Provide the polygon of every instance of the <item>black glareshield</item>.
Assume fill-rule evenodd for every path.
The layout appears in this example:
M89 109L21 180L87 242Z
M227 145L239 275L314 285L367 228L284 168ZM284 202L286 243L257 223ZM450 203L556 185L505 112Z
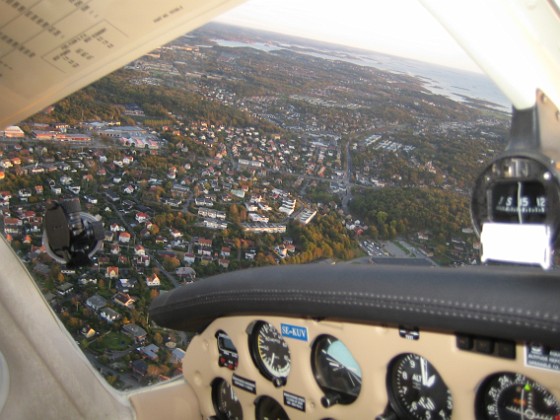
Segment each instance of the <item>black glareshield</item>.
M527 110L513 110L510 141L504 153L488 165L478 178L473 189L471 207L472 221L482 243L482 261L496 261L539 265L545 268L551 268L553 251L560 229L560 120L558 110L542 92L537 92L536 106Z
M100 249L104 235L103 224L90 214L82 212L79 199L66 200L61 203L52 203L47 210L45 216L45 227L43 235L43 242L49 255L58 262L69 267L88 266L91 262L90 258Z

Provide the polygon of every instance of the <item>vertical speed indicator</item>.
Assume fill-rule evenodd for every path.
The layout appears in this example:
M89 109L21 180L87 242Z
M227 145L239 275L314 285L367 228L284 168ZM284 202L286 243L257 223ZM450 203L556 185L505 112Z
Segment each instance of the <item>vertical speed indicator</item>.
M253 360L262 375L273 382L276 387L283 386L286 382L287 377L290 371L291 363L290 352L287 344L275 327L269 323L262 321L256 321L249 336L249 343Z

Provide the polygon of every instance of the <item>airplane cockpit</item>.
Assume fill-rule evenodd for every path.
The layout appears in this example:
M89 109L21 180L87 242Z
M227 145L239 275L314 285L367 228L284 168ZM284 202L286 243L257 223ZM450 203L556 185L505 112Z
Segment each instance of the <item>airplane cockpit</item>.
M182 362L183 376L147 388L121 392L110 387L91 364L46 303L27 270L6 241L0 241L0 418L175 419L347 419L351 418L400 419L560 419L560 278L555 267L555 250L560 230L560 49L560 5L557 0L482 0L468 1L422 0L423 5L433 14L512 101L513 109L509 142L505 151L481 170L472 189L471 217L482 244L482 266L456 268L383 266L317 263L266 267L224 273L162 293L151 305L149 319L161 327L194 334ZM145 34L133 42L113 23L100 32L100 15L123 19L126 7L142 10L137 3L114 7L103 1L81 2L80 16L99 21L89 29L105 52L95 64L64 54L54 48L41 54L41 65L48 67L44 80L29 81L30 68L13 75L21 62L14 51L0 57L1 126L19 120L178 35L203 24L216 15L236 5L239 1L162 1L139 13ZM96 220L81 210L75 201L48 208L44 239L54 260L77 265L88 263L103 236ZM6 0L0 5L14 20L19 12ZM10 34L8 20L0 30L0 39ZM103 36L115 42L113 48L100 41ZM39 39L30 41L36 50L41 48ZM38 94L31 98L30 85L36 86ZM19 78L23 87L11 85Z

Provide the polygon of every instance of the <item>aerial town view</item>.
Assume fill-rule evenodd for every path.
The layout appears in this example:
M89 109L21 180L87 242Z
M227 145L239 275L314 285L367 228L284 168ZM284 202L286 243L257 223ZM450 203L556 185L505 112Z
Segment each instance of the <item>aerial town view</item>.
M82 350L109 383L119 389L132 389L179 375L189 335L160 328L147 317L150 302L160 294L219 273L264 265L313 263L336 264L380 264L456 266L479 263L480 244L470 224L469 188L481 167L504 148L510 120L508 107L458 86L466 74L455 73L456 85L443 86L428 76L433 67L348 48L215 24L211 24L156 50L30 118L0 132L0 230L31 273L45 297ZM90 267L71 268L57 263L47 254L43 241L44 215L50 202L79 197L83 211L101 219L105 233L102 250L95 255Z

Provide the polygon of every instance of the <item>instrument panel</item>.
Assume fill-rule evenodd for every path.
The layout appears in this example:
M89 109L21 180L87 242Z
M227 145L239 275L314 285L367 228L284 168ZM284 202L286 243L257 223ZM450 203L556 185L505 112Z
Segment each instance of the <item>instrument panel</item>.
M560 420L560 364L554 364L560 357L560 352L552 352L547 365L533 366L535 352L544 354L548 350L519 343L494 342L489 338L466 337L450 332L425 331L409 328L270 316L236 316L217 319L191 341L183 363L184 376L197 395L203 418L226 419L336 419L359 418L394 419L543 419ZM504 347L507 351L497 351L493 348ZM224 363L224 359L235 360L235 363ZM468 339L478 344L469 346Z

